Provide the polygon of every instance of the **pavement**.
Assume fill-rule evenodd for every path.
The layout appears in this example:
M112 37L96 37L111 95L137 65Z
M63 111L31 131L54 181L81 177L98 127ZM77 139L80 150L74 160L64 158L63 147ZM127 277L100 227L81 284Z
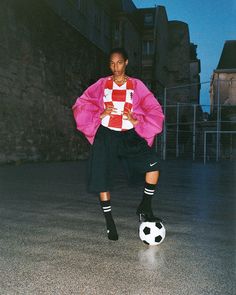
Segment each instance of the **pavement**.
M236 183L236 163L229 161L204 165L199 162L169 160L162 163L162 168L158 191L153 200L153 207L156 214L164 219L166 239L159 246L147 246L138 237L138 222L135 212L142 195L142 183L128 185L121 173L117 180L117 186L112 195L112 210L119 234L119 241L111 241L107 239L104 219L96 195L86 193L86 161L51 163L31 163L19 165L5 165L0 167L0 294L34 294L129 295L219 295L235 295L236 263L235 241Z

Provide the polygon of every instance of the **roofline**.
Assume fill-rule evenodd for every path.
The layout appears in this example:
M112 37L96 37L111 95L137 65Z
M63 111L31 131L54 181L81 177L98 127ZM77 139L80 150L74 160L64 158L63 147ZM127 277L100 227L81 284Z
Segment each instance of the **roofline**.
M154 10L156 9L156 6L152 7L146 7L136 8L140 11L145 10L151 10L149 11Z
M230 73L236 73L236 68L231 68L233 69L216 69L215 68L214 73L223 73L221 72Z
M171 24L177 24L175 23L180 24L181 24L189 26L189 24L183 21L177 20L169 20L168 23Z

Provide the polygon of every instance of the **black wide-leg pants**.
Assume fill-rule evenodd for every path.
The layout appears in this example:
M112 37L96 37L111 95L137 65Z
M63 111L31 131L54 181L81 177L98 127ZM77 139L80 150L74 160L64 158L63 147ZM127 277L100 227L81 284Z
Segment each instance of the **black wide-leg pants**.
M159 160L155 151L148 146L147 142L136 133L134 129L132 129L125 131L115 131L101 125L97 131L93 145L91 147L89 162L88 181L88 192L106 192L111 190L115 182L120 161L124 161L128 173L131 177L135 173L144 173L152 171L159 171Z

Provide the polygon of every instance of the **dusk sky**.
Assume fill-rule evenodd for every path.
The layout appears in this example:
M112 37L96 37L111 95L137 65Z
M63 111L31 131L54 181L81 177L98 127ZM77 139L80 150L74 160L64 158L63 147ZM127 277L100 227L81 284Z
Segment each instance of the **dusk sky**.
M236 40L236 0L187 0L189 1L181 0L166 0L162 1L146 0L133 0L137 8L149 7L153 7L156 5L161 5L165 6L168 18L168 20L177 20L185 22L189 25L190 40L198 46L197 49L198 57L201 61L201 82L209 81L213 70L217 67L224 43L227 40ZM201 104L210 104L208 92L209 88L209 84L202 85L201 98Z

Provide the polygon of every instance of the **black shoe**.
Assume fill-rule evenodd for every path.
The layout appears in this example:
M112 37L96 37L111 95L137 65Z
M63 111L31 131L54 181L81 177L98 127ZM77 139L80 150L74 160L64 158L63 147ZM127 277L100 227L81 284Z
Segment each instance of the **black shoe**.
M116 229L115 231L110 229L107 229L107 231L108 239L116 241L117 239L118 241L118 235Z
M159 218L153 215L145 214L146 213L144 213L137 214L139 217L139 222L155 222L159 223L163 222L162 219Z
M116 241L114 240L118 240L118 235L114 221L113 220L109 222L109 226L107 223L107 231L108 239Z
M154 215L152 211L153 210L146 211L139 207L136 212L136 213L139 217L139 222L158 222L158 223L162 222L162 219L159 218L155 216Z

